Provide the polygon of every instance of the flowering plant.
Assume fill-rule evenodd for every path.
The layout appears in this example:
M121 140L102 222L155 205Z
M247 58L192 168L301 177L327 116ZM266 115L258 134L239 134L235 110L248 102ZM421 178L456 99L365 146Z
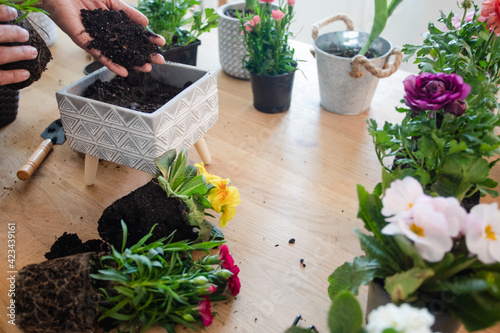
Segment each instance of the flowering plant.
M123 328L135 333L138 328L142 333L153 325L160 325L166 328L168 332L175 332L174 325L180 324L193 328L196 323L208 326L212 324L213 315L211 309L211 302L228 299L223 293L228 286L232 295L237 295L240 289L239 270L227 248L222 241L213 241L195 244L185 241L171 243L168 237L146 244L147 240L152 236L151 232L130 248L125 249L127 228L122 220L123 242L121 253L112 247L112 253L101 257L96 267L97 273L90 275L92 279L99 281L101 286L105 281L105 287L100 288L101 303L99 321L109 317ZM193 251L204 251L206 255L198 259L193 258ZM220 245L219 255L209 255L209 250Z
M139 0L137 8L148 18L149 22L148 27L154 32L164 37L166 41L164 48L169 49L187 45L195 41L202 33L207 32L218 26L218 16L213 8L206 8L203 12L194 10L194 5L200 5L200 2L196 0ZM189 25L189 30L185 28Z
M279 6L273 4L274 0L260 0L259 5L254 8L254 15L248 14L244 17L240 17L242 33L244 37L244 43L248 53L244 59L245 68L250 72L262 75L276 75L288 73L297 69L297 62L294 58L294 50L289 44L289 39L292 35L289 28L294 15L293 11L295 0L288 0L286 4L281 0Z
M376 120L369 119L369 132L373 139L377 156L384 169L382 183L384 189L394 180L410 176L419 180L426 192L432 195L455 196L460 202L466 197L470 197L478 191L483 195L489 194L493 196L499 195L494 189L498 183L487 176L497 160L489 161L488 158L500 154L500 138L495 133L495 127L500 125L500 117L488 109L478 106L475 110L466 104L472 88L458 74L434 73L424 72L417 76L411 75L404 80L405 97L403 101L407 107L399 107L395 110L407 114L399 125L386 122L383 127L379 129ZM388 158L393 165L385 165Z
M198 240L208 240L211 235L221 235L220 231L216 229L213 225L205 220L206 215L212 216L205 212L206 209L212 209L216 212L221 214L219 221L220 227L225 227L228 221L234 217L237 207L241 202L238 188L234 186L229 186L230 180L209 174L204 167L202 162L195 165L187 165L187 153L184 149L177 155L175 148L158 157L155 162L161 172L157 179L159 184L169 197L174 197L184 201L189 208L188 219L191 225L200 228Z
M461 321L468 330L477 330L489 327L500 321L500 211L497 204L477 204L468 214L455 197L433 197L425 194L420 183L413 178L407 177L402 180L395 180L385 192L383 197L379 186L373 194L368 193L362 186L358 185L359 210L357 215L363 220L365 229L371 234L356 231L365 254L337 268L329 278L329 294L332 299L343 290L357 294L360 286L379 281L394 303L409 303L417 307L428 307L432 313L446 311Z

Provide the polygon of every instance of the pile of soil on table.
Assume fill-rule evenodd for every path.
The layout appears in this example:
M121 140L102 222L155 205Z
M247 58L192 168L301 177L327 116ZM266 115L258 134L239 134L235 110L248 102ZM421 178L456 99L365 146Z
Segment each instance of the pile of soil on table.
M152 113L158 109L190 85L193 83L188 80L183 88L179 88L165 84L156 79L149 73L133 71L126 78L117 76L108 82L97 80L86 88L83 94L84 97L146 113Z
M95 10L81 10L82 23L86 31L92 39L87 46L90 49L97 49L107 58L129 70L136 66L140 67L150 62L151 54L159 53L159 49L156 45L150 44L149 38L156 35L147 30L141 25L130 20L123 10L117 11L104 10L99 8Z
M123 220L127 226L128 230L126 248L130 247L135 244L144 236L148 234L153 226L157 224L153 232L153 236L148 240L148 243L168 236L175 231L172 241L189 240L197 240L198 234L189 223L187 216L189 211L186 203L179 199L168 197L164 190L160 187L155 178L153 180L116 201L105 209L101 217L98 222L98 232L102 239L106 241L117 249L121 249L123 236L121 221Z
M4 71L16 69L27 69L30 73L30 77L26 80L21 82L4 85L3 87L13 90L19 90L28 86L40 79L43 72L47 69L47 65L52 58L51 52L43 39L33 26L29 21L28 17L15 24L25 29L29 32L29 38L27 42L21 43L0 43L0 46L8 46L29 45L34 47L38 50L38 54L36 58L31 60L24 60L0 65L0 70ZM1 24L14 24L14 20L10 22L2 22Z
M45 254L45 258L49 260L72 255L81 253L92 252L100 253L102 252L106 253L110 251L110 246L105 242L99 239L94 239L83 242L80 239L77 234L69 234L65 231L64 234L58 238L55 242L51 247L50 251Z

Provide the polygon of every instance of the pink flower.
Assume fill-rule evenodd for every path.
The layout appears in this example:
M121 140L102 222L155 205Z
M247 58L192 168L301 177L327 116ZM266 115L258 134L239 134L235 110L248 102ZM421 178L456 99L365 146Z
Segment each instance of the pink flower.
M259 0L259 2L266 3L272 3L275 1L273 0Z
M245 26L245 30L248 32L252 31L253 30L251 25L247 23Z
M482 4L482 8L480 18L479 16L479 21L482 22L487 21L486 25L490 30L493 29L497 35L500 34L500 0L485 0Z
M255 15L252 19L252 21L256 24L260 24L261 20L261 19L259 15Z
M228 280L228 286L233 295L236 296L239 292L241 287L241 283L238 276L240 270L238 266L234 264L234 260L230 254L227 246L222 244L219 254L219 258L222 262L221 267L228 270L233 274Z
M222 262L222 267L225 268L234 266L234 260L229 252L228 247L228 246L224 244L224 245L221 246L219 254L219 260L223 261Z
M279 10L272 10L271 13L272 18L276 20L277 21L279 21L286 15L280 11L282 10L277 9Z
M202 320L202 324L205 326L209 326L213 323L213 318L211 310L211 304L209 299L206 295L201 302L199 302L197 309L199 310L199 314Z
M451 20L452 24L455 29L460 29L462 17L461 16L457 16L455 15ZM473 11L468 11L465 17L464 22L471 22L473 19L475 12Z
M288 5L290 6L294 6L295 4L295 0L288 0Z

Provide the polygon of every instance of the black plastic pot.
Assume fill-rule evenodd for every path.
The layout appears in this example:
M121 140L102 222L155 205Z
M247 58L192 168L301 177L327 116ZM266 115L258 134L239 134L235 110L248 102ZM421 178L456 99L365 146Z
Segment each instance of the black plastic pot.
M164 51L161 53L165 60L167 61L185 64L189 65L196 66L197 56L197 48L202 42L198 39L193 42L185 46L177 47L172 49Z
M19 95L19 90L11 90L0 86L0 128L1 128L11 123L16 119L18 111Z
M250 79L253 93L254 103L254 107L259 111L267 113L280 113L288 110L290 106L295 71L278 75L261 75L253 73L250 73Z

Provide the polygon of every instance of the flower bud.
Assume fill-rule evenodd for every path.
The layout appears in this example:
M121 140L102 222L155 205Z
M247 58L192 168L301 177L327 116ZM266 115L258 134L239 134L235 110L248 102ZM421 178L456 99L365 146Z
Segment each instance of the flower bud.
M473 1L469 0L464 0L461 5L462 8L467 9L472 7L473 3Z
M212 284L210 284L205 286L199 287L198 286L197 290L200 295L208 295L213 294L216 290L216 286Z
M210 281L204 276L197 276L197 277L190 280L191 283L197 285L203 286L207 284Z
M190 322L194 322L196 321L194 317L191 314L185 313L182 317L185 321Z
M222 269L216 272L217 277L220 277L227 280L228 279L234 274L230 271L226 269Z
M211 256L208 256L203 260L203 264L208 265L219 265L221 262L220 258L219 260L219 255L215 255Z
M467 108L466 104L464 101L456 100L447 105L445 108L445 113L449 113L454 115L458 117L463 115L465 112Z

